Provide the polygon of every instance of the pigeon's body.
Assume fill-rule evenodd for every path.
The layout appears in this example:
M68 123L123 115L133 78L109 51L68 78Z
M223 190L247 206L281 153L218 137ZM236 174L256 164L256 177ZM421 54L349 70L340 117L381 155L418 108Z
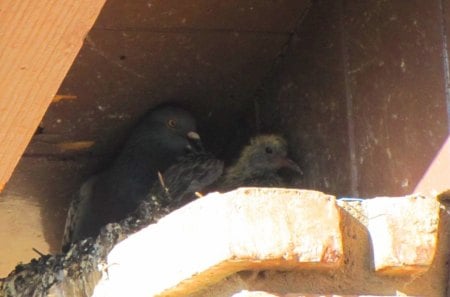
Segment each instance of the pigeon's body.
M174 107L160 107L150 112L138 125L130 136L121 152L108 169L91 178L82 186L78 195L72 203L68 214L63 242L63 247L71 243L87 237L97 235L101 227L108 223L118 221L124 218L138 207L139 203L146 197L158 176L158 172L163 172L177 161L181 157L188 153L196 150L200 144L200 139L196 131L195 121L191 115L185 111Z
M301 172L297 164L287 157L287 146L286 142L282 137L275 135L261 135L252 139L250 144L243 148L236 163L230 167L226 169L225 173L216 184L214 188L220 191L229 191L241 187L281 187L286 186L278 171L283 168L288 168L297 172Z
M152 189L151 194L155 199L159 199L163 198L163 203L174 205L181 206L191 201L197 197L196 195L201 194L207 187L213 183L222 175L224 165L222 161L217 159L210 153L192 153L180 158L179 162L169 167L160 177Z

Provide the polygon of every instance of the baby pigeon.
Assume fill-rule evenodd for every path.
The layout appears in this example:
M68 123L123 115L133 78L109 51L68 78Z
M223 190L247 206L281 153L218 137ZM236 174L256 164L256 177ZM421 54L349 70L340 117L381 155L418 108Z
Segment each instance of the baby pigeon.
M227 169L224 174L214 186L219 191L229 191L241 187L282 187L286 185L277 171L283 168L287 168L299 173L301 173L299 166L293 161L287 157L287 144L284 138L277 135L270 134L266 135L260 135L251 139L250 144L243 148L236 163Z
M158 178L158 172L163 172L172 165L182 156L190 152L202 151L202 147L199 135L196 131L196 122L189 112L176 107L164 105L156 108L148 113L135 128L119 154L108 169L91 178L83 184L76 198L71 204L67 217L63 241L63 252L72 243L87 237L97 235L101 227L111 222L119 221L136 209L141 201L146 198L152 185Z

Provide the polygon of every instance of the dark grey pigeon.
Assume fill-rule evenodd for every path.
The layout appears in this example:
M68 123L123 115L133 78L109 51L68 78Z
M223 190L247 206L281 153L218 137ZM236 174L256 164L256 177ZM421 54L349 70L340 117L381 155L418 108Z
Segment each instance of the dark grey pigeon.
M115 222L124 218L138 207L140 202L146 198L152 186L158 178L158 172L163 172L186 154L202 150L199 134L196 131L196 124L194 118L187 111L171 106L163 106L150 111L135 128L119 154L108 169L91 178L83 184L76 198L71 205L67 217L63 241L63 250L67 250L70 244L84 238L97 235L101 227L111 222Z
M260 135L251 139L250 144L243 148L236 163L225 170L224 174L212 188L222 192L229 191L241 187L284 187L287 185L279 174L279 169L287 168L295 172L301 173L299 166L293 161L287 157L287 144L284 138L277 135L269 134L267 135Z

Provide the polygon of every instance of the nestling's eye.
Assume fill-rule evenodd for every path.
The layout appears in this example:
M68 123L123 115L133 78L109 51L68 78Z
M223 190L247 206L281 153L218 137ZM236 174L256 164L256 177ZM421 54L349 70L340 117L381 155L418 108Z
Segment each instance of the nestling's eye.
M265 150L266 153L270 154L274 153L273 152L272 148L268 147L266 147Z
M167 122L168 127L173 128L177 127L176 126L176 120L172 119L169 119Z

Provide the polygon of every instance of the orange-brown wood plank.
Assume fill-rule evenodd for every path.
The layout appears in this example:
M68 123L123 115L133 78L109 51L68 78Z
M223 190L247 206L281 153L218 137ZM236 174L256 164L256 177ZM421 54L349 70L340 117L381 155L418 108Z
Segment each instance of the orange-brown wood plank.
M0 152L0 189L2 189L9 178L35 130L82 45L84 38L96 19L104 4L105 0L85 0L69 1L47 0L0 0Z

